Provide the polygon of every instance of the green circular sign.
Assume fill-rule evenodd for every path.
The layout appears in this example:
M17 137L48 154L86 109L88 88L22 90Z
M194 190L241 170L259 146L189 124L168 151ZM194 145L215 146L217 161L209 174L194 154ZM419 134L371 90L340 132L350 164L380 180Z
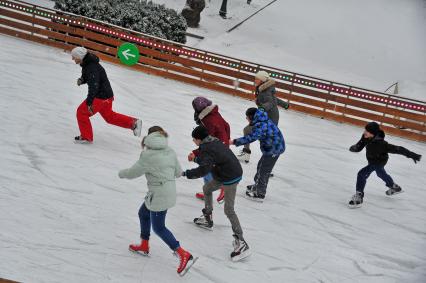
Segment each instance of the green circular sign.
M118 50L118 54L117 54L121 62L126 65L130 66L136 64L138 61L140 56L139 51L136 45L131 43L125 43L120 46Z

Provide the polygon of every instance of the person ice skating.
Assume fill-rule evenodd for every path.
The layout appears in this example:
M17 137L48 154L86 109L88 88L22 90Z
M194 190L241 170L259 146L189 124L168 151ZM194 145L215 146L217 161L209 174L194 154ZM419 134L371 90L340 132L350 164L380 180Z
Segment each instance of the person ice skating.
M279 118L279 114L278 105L281 105L283 108L288 109L290 104L282 100L276 98L275 93L276 93L275 86L275 80L271 79L269 75L266 71L260 71L256 73L254 82L256 88L255 93L256 99L255 101L258 108L262 108L266 111L268 116L276 126L278 126ZM241 162L248 163L250 159L251 152L249 144L246 144L242 150L237 156ZM250 123L244 128L243 133L245 137L250 134L252 130Z
M250 255L249 247L243 236L243 231L236 213L234 207L236 192L238 184L242 178L242 169L240 164L233 152L222 142L214 137L210 136L206 127L200 125L194 129L192 133L193 141L199 148L199 155L194 159L199 166L196 168L184 171L183 175L190 179L194 179L204 177L208 172L212 172L213 179L203 186L205 208L201 210L203 215L193 220L197 226L208 229L213 229L213 221L212 216L213 208L212 193L224 186L224 211L230 222L232 227L234 240L233 242L234 250L230 255L232 260L237 261Z
M219 11L219 15L224 19L227 19L227 0L222 0L222 3Z
M225 19L229 18L227 16L227 0L222 0L222 3L219 11L219 15L224 19ZM247 4L250 5L251 1L252 0L247 0Z
M133 179L141 176L145 174L148 186L148 192L145 197L145 200L140 208L139 213L140 226L141 230L140 236L141 240L141 244L133 244L129 246L129 250L147 255L149 252L149 244L151 225L153 230L180 258L180 262L177 271L180 275L194 261L194 257L187 251L182 248L172 233L165 225L165 220L168 209L172 208L176 203L176 191L175 178L182 176L182 171L175 152L168 145L167 139L168 135L160 126L155 126L148 129L148 134L142 141L142 149L146 148L140 155L139 159L131 168L122 170L118 173L120 178Z
M257 171L254 178L254 184L247 187L246 195L249 199L261 202L264 200L268 183L273 167L280 156L285 150L285 143L283 135L274 122L268 118L268 114L263 109L249 108L246 112L246 116L253 128L251 133L243 137L236 139L230 141L230 144L240 146L259 140L260 144L260 148L262 152L262 156L257 165Z
M87 98L81 103L77 110L77 118L80 131L80 135L75 137L75 143L93 143L93 133L90 121L90 117L99 112L107 123L133 130L134 136L141 136L142 121L138 119L114 112L112 108L114 97L113 91L104 68L99 63L99 59L95 54L88 52L86 48L82 47L76 47L71 52L72 58L74 62L82 67L82 75L77 81L77 85L88 84L88 90Z
M356 186L356 191L349 203L349 207L354 208L359 207L363 204L364 190L367 180L371 173L375 171L378 177L381 178L389 189L385 192L388 197L402 192L402 188L394 182L391 176L386 172L384 168L388 161L389 157L388 153L400 154L412 159L416 163L421 160L421 155L412 152L403 147L390 144L385 141L385 134L377 122L370 122L365 126L365 130L360 140L356 144L351 146L349 150L352 152L360 152L366 146L366 156L369 164L358 172Z
M209 135L217 138L225 144L229 146L230 132L230 126L224 119L219 112L218 106L211 103L213 102L204 97L197 97L192 101L192 105L194 110L194 118L195 122L199 125L201 124L207 128ZM193 161L196 156L197 158L198 152L198 148L188 155L188 161ZM222 187L216 201L220 202L219 203L223 202L224 196L224 191ZM212 178L211 173L209 173L203 177L205 183L209 182ZM196 193L196 197L200 199L204 199L204 194L201 192Z
M186 2L181 14L185 19L187 23L188 27L194 28L198 28L201 17L200 15L203 10L205 7L205 0L186 0Z

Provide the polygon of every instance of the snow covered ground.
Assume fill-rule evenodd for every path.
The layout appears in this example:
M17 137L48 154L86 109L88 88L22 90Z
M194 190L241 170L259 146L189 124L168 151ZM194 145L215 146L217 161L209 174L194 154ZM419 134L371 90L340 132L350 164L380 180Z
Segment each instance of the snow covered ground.
M228 1L228 13L232 18L224 21L218 14L222 0L206 0L207 6L201 15L200 28L187 30L204 36L205 40L188 43L196 47L259 63L330 80L384 92L394 82L399 82L399 95L426 101L426 0L374 0L370 1L348 0L344 1L334 0L278 0L260 12L236 29L229 33L225 32L272 0L253 0L249 6L245 0L236 0ZM152 0L179 11L183 8L183 0Z
M86 95L86 87L77 87L76 80L80 74L80 67L73 63L69 55L59 50L0 35L0 96L2 105L0 131L0 277L25 282L173 282L177 280L176 269L178 262L166 245L153 233L151 244L152 257L146 258L132 254L127 250L128 244L138 240L139 228L137 213L147 188L145 177L131 181L119 180L117 171L133 164L140 152L140 139L134 137L130 131L107 125L99 115L92 118L96 141L91 145L76 145L71 141L78 132L74 111ZM385 185L373 174L368 181L364 206L352 211L345 206L352 195L357 171L366 164L364 153L354 154L347 149L361 136L362 129L282 110L280 126L286 138L287 150L274 169L275 176L270 182L266 201L262 204L251 202L243 197L245 186L251 183L260 153L257 144L253 144L252 162L244 166L244 177L239 187L236 203L236 209L253 255L247 261L234 263L228 259L232 246L231 228L219 205L215 204L215 228L213 232L200 230L192 224L192 219L200 215L202 203L194 198L203 181L177 180L178 204L168 212L168 225L182 245L201 258L181 282L422 282L426 279L426 189L426 161L416 164L403 156L391 156L387 170L406 192L391 198L384 195ZM177 152L184 169L194 167L185 160L188 152L194 148L190 135L193 127L191 100L198 95L206 96L218 104L223 115L230 123L233 137L239 137L245 124L244 112L247 107L253 106L252 102L169 80L147 75L104 63L116 95L115 111L143 118L145 132L151 125L162 125L170 134L169 143ZM394 137L388 137L388 141L425 155L426 145Z
M399 96L426 101L426 0L373 0L369 1L349 0L344 1L336 0L278 0L257 14L231 33L225 32L272 1L270 0L253 0L249 6L245 0L229 0L227 9L230 19L224 20L218 15L222 0L206 0L206 7L201 14L200 27L195 29L189 28L188 32L206 37L203 41L188 37L188 45L238 58L303 74L379 91L383 91L398 81ZM153 0L153 2L165 5L180 12L184 6L186 0ZM27 0L28 2L47 7L53 7L53 2L48 0ZM388 93L394 93L392 87Z

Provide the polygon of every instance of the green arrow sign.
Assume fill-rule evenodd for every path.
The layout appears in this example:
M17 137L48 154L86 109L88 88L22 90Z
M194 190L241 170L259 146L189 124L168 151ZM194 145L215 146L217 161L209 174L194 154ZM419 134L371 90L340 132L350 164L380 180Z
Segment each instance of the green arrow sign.
M120 46L118 50L118 54L117 54L121 62L126 65L130 66L135 64L138 62L140 55L137 46L131 43L125 43Z

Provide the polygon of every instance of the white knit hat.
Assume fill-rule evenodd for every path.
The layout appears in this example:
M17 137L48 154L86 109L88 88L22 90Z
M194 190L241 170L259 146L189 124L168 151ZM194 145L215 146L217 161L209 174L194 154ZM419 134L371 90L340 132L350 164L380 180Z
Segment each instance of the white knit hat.
M72 49L71 54L73 58L76 58L81 60L85 57L87 53L87 49L83 47L74 47L76 48Z
M255 76L255 78L260 80L264 82L268 80L269 78L269 74L265 71L262 70L262 71L257 72Z

